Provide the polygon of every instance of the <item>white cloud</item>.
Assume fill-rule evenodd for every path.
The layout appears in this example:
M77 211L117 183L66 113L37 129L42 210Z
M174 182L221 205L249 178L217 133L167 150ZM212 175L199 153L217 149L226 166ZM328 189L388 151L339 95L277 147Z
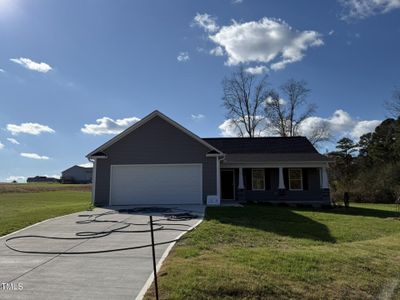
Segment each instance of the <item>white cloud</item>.
M216 47L220 47L227 56L226 64L232 66L244 63L260 63L271 64L270 68L274 70L282 69L288 64L301 61L309 48L323 45L322 35L315 31L299 31L294 29L282 20L264 17L262 20L240 23L235 21L230 25L216 29L214 34L209 35L209 39L216 44ZM222 53L219 49L217 53Z
M19 182L27 180L26 179L26 177L24 176L10 176L6 178L5 181L7 182L11 182L15 181Z
M3 145L0 141L0 150L4 148L5 147L4 144Z
M346 111L339 109L334 112L332 116L328 118L314 117L307 118L303 123L301 127L302 134L307 135L311 134L313 129L322 125L326 125L329 131L330 135L338 139L345 136L358 140L360 136L366 133L374 131L374 129L382 122L379 120L364 120L360 121L353 118Z
M223 122L223 123L219 125L220 135L224 137L235 137L239 136L240 131L247 136L246 132L243 125L239 124L241 130L237 127L233 119L228 119ZM260 121L259 125L255 132L255 136L272 136L274 135L268 126L269 122L268 120L264 120ZM257 117L255 118L259 118L261 117Z
M223 56L224 54L223 48L219 46L216 47L212 49L211 49L209 53L212 55L217 56Z
M273 98L270 96L268 96L266 100L267 103L269 104L273 103ZM281 105L285 105L286 103L286 101L284 99L280 98L279 99L279 104Z
M48 160L49 158L50 157L44 156L42 156L35 153L20 153L21 156L27 158L38 160Z
M245 69L245 71L253 75L259 75L264 73L268 71L268 68L264 66L260 65L261 66L250 67Z
M180 62L187 62L190 58L188 52L180 52L177 57L177 60Z
M205 118L205 115L201 114L191 114L192 121L193 120L200 120Z
M20 125L14 124L7 124L7 130L10 131L12 135L18 135L16 134L22 133L34 135L38 135L44 132L50 133L54 133L55 131L51 128L49 126L43 125L36 123L21 123Z
M332 136L335 140L345 136L358 140L360 136L366 133L371 132L382 122L378 120L357 120L351 117L350 114L343 110L339 109L334 112L329 118L316 117L310 117L304 120L300 129L302 135L307 136L311 136L315 128L320 128L320 126L325 125L328 131L328 136ZM238 136L239 130L231 119L227 119L219 126L220 134L225 137L231 137ZM262 122L256 132L256 136L275 136L276 132L268 128L269 121L267 120Z
M334 30L330 30L328 33L329 36L333 35L335 32Z
M202 14L197 13L193 20L193 25L195 25L203 29L207 32L211 32L209 33L215 32L219 30L219 27L216 22L216 18L206 13Z
M113 120L113 119L108 117L104 117L96 120L96 124L84 124L84 127L80 129L84 133L94 135L113 134L117 134L121 132L130 126L141 120L139 118L133 117Z
M358 121L352 130L351 133L352 136L358 138L363 135L370 132L373 132L378 125L380 125L381 121L377 120L370 120L368 121Z
M52 70L52 67L49 65L43 62L37 63L39 62L32 61L31 59L27 58L19 57L21 58L11 58L10 61L19 64L27 69L43 73L47 73L48 71Z
M5 70L1 68L0 69L0 73L5 73Z
M238 4L243 3L244 0L232 0L233 5L234 4Z
M92 168L93 167L93 163L91 162L87 162L89 163L86 163L78 165L78 166L86 168Z
M8 141L13 144L19 145L20 144L16 139L12 138L7 138Z
M371 16L379 14L384 14L396 9L400 9L400 0L339 0L339 3L343 6L344 10L342 17L342 19L346 20L353 19L364 19Z

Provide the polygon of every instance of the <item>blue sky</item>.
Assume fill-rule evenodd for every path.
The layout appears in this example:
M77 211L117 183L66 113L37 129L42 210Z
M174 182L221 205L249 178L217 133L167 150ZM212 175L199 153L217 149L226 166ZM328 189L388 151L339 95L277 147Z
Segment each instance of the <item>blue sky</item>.
M308 101L318 104L317 114L309 123L327 122L335 136L347 135L356 138L359 134L373 129L386 115L382 103L389 98L394 88L400 84L399 72L400 34L400 0L298 1L213 0L207 1L104 1L0 0L0 181L37 175L55 175L72 165L86 163L85 155L124 128L156 109L161 111L200 136L206 137L235 134L224 125L225 113L221 105L221 81L241 64L253 72L261 71L268 73L271 87L277 87L289 78L304 79L312 91Z

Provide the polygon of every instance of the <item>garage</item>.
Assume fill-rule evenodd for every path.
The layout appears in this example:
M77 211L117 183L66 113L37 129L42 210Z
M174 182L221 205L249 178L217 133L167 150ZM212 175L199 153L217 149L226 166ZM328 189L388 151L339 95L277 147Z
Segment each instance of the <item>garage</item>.
M180 204L202 204L202 164L141 164L139 165L111 165L110 192L110 205L140 205L157 204L161 205Z

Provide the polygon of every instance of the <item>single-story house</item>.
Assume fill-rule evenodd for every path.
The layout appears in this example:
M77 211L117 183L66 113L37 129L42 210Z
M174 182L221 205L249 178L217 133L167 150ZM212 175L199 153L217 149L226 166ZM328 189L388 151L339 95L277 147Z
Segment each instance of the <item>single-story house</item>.
M43 176L36 176L34 177L28 177L27 179L27 183L55 183L59 182L59 179L51 177Z
M320 154L305 137L216 138L201 138L158 111L154 111L150 114L87 155L88 159L93 162L93 203L98 206L143 205L152 204L199 204L241 201L252 201L278 203L296 203L317 205L330 205L330 198L327 174L328 158Z
M63 171L62 170L61 182L64 183L72 183L87 184L92 182L93 168L91 167L87 167L76 165L75 165Z

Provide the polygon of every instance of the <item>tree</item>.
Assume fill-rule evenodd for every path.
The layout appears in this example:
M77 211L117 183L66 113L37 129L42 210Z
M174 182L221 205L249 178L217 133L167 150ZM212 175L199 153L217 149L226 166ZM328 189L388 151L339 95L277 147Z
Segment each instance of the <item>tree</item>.
M385 106L390 115L396 119L400 117L400 87L396 89L393 92L391 100L385 102Z
M337 143L336 147L336 151L330 153L329 156L334 158L335 163L332 169L333 176L336 182L345 192L349 192L351 190L357 170L355 155L355 153L357 150L357 145L351 139L347 138L341 138Z
M237 130L239 136L244 137L246 136L251 138L254 137L262 131L265 127L265 118L263 115L263 104L268 95L267 82L267 76L262 77L260 80L256 80L255 76L246 72L243 67L240 67L238 71L234 72L230 77L223 80L223 105L227 110L226 117L233 123Z
M369 157L374 161L379 164L386 163L395 163L399 161L400 157L400 119L396 120L390 118L383 121L375 130L371 137L367 148Z
M291 79L281 86L281 95L276 91L271 91L265 103L265 114L271 123L274 132L282 137L295 136L303 135L302 126L306 120L312 116L315 112L316 108L315 104L307 104L307 98L310 92L305 81L301 80L302 81ZM328 140L330 139L328 124L322 122L313 126L308 134L308 137L313 144Z

